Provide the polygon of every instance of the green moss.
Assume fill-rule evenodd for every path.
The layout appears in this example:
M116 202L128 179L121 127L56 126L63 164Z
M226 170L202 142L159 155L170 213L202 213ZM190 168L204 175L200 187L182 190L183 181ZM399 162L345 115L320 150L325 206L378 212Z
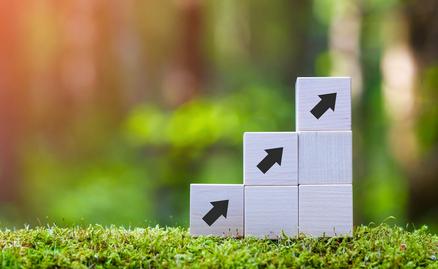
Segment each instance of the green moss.
M52 267L103 268L119 267L142 268L170 267L197 268L238 267L242 268L275 267L382 267L390 268L399 267L438 267L436 259L438 247L438 236L428 232L427 226L411 232L399 227L383 224L375 227L363 226L357 227L353 238L325 238L321 239L303 238L286 238L278 241L258 240L252 238L240 239L203 237L192 238L185 228L141 228L129 229L94 225L86 228L79 227L71 228L48 227L28 228L17 230L0 230L0 268L32 267L43 268Z

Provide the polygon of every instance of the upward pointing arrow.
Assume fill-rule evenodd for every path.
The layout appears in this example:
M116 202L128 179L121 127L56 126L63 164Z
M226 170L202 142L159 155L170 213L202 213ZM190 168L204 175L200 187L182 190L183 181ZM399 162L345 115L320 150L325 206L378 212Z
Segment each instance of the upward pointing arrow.
M272 166L276 163L281 166L283 150L283 147L278 148L267 149L264 151L268 154L266 156L257 166L261 172L265 174L266 172L270 170Z
M227 217L227 213L229 200L220 200L222 201L218 201L210 202L213 207L202 219L210 226L221 216Z
M329 108L333 111L335 110L336 98L337 93L329 93L331 94L327 94L317 95L321 98L320 102L310 111L318 120Z

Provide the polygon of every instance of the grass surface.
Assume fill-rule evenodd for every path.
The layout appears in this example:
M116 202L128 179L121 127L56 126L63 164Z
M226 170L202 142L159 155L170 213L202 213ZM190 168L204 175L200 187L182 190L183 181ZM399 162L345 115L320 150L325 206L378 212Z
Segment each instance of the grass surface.
M277 241L248 239L225 239L206 237L192 238L185 228L144 228L128 229L113 227L106 228L99 226L69 228L47 227L0 231L0 268L33 267L61 267L94 268L129 267L133 268L150 267L184 267L188 268L247 267L383 267L391 268L398 267L425 267L438 268L437 254L438 246L438 236L430 234L426 226L414 231L407 231L402 228L384 224L374 227L361 226L356 228L353 238L312 239L308 238L288 238Z

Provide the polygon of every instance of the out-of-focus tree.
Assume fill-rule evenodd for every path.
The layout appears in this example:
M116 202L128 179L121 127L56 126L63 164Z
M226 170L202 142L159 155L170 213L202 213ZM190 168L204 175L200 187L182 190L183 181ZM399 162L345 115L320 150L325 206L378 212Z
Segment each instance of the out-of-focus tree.
M415 62L417 69L417 77L415 81L416 94L415 99L415 109L417 142L419 146L419 160L412 165L410 172L411 183L410 190L409 217L412 221L423 222L427 222L437 226L438 212L437 196L436 194L438 182L438 101L438 16L436 16L438 9L438 2L427 0L425 1L410 1L403 10L403 14L407 19L409 35L409 43L415 57ZM402 76L405 74L398 74Z
M392 22L391 17L393 9L397 7L398 2L383 2L376 1L374 2L363 2L361 6L362 21L361 36L361 62L363 70L363 91L357 109L357 116L355 123L358 128L356 135L358 136L359 154L357 161L359 169L359 180L356 188L359 192L358 206L363 208L362 220L366 222L373 221L382 221L390 216L396 217L398 224L406 221L407 189L407 177L400 169L398 162L391 150L390 142L391 119L388 115L387 104L385 97L384 75L381 70L381 63L385 50L385 46L389 41L388 29Z
M21 51L23 43L23 37L20 35L22 27L23 4L21 2L9 1L2 1L0 4L0 203L19 203L19 187L21 187L21 181L19 147L25 126L26 102L26 70L24 66Z

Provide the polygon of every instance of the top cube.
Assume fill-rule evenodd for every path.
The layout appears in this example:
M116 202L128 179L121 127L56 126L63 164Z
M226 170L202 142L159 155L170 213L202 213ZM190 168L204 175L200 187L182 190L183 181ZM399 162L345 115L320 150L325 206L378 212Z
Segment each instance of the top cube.
M351 77L299 77L296 82L296 131L347 131L351 130Z

